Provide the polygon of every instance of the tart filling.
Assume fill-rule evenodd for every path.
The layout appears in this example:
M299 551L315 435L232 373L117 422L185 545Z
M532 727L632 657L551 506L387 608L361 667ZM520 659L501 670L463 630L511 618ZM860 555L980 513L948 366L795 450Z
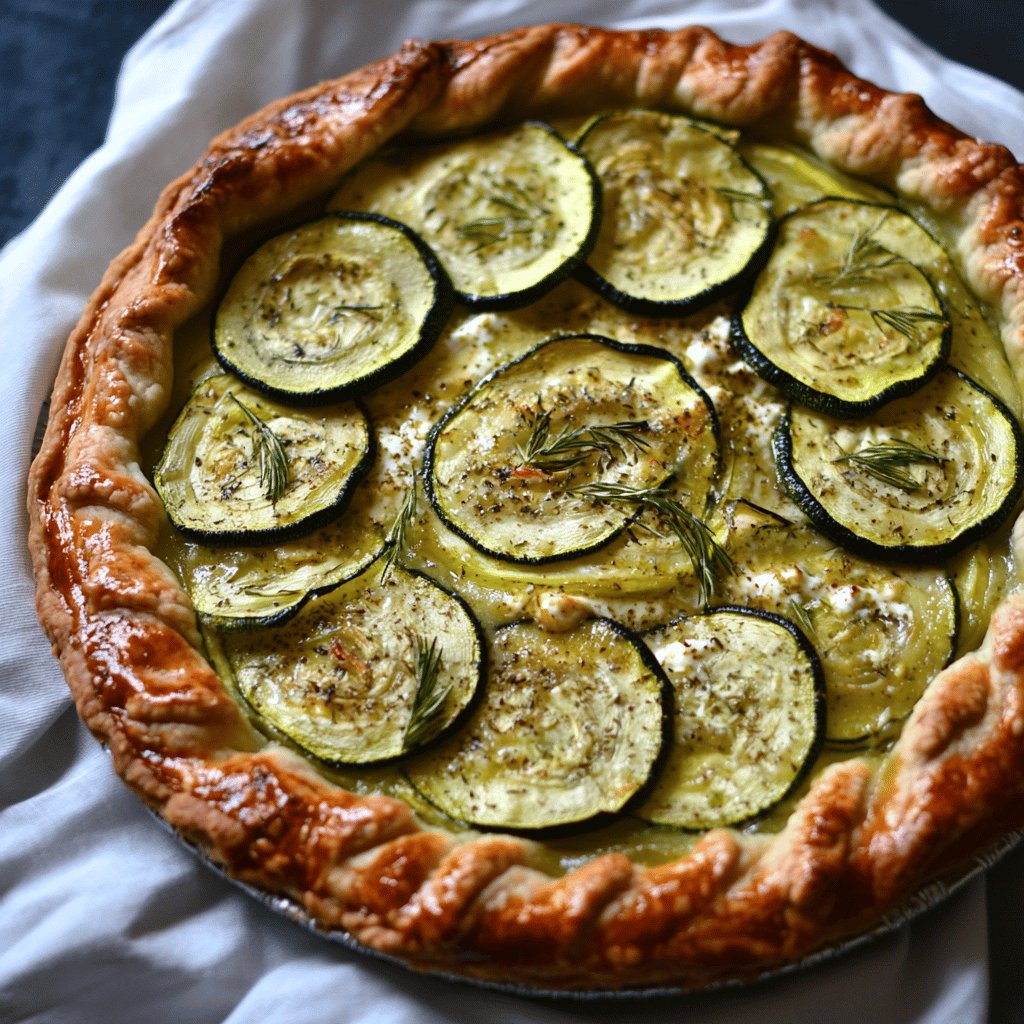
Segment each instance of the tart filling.
M731 288L737 313L713 304L719 284L641 318L614 290L549 279L529 285L532 302L513 312L456 308L436 344L403 374L359 392L378 441L377 460L343 516L315 532L270 549L206 553L202 544L171 544L168 553L187 581L222 667L267 732L297 746L343 783L364 790L404 794L411 781L426 816L440 812L449 828L530 831L587 827L596 851L611 848L649 857L651 829L679 831L654 845L656 860L689 848L692 832L723 825L774 829L817 769L848 753L883 755L928 683L958 650L961 619L984 622L1005 569L986 549L967 552L959 572L942 561L999 528L1021 493L1020 431L1008 407L945 362L956 333L943 296L962 296L948 257L910 215L793 151L749 144L687 119L635 112L599 118L584 128L578 160L596 159L607 197L600 229L652 217L649 190L670 175L674 200L659 213L675 231L678 204L724 203L718 242L699 248L706 272ZM442 619L410 611L402 640L395 580L448 587L483 625L484 646L471 664L492 664L477 712L464 723L475 687L447 682L429 734L448 737L436 751L415 759L404 730L414 716L416 644L440 650L445 673L452 670ZM432 147L421 156L380 157L355 170L331 204L353 197L408 219L420 230L437 180L531 157L511 144L517 138L557 139L551 128L532 125L497 136ZM617 187L611 143L632 124L642 128L628 188ZM643 232L627 241L599 241L583 283L615 248L643 269L652 239ZM760 251L771 230L768 180L776 187L776 206L795 202L773 247ZM674 690L675 735L663 743L661 721L666 672ZM235 275L233 305L259 304L259 290ZM350 631L362 623L342 658L323 630ZM749 293L741 285L764 255L768 262ZM195 373L205 366L201 331L194 344ZM397 764L357 776L350 765ZM733 197L742 176L752 190L750 200ZM652 289L664 269L652 256ZM958 575L970 582L961 609Z

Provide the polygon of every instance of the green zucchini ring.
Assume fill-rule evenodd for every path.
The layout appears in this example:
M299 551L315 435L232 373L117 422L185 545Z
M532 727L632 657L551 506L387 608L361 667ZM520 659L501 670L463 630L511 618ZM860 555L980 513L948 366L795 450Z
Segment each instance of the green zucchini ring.
M764 181L720 135L683 116L635 109L594 118L577 143L591 161L603 185L602 226L592 253L577 273L581 280L615 305L644 315L683 315L704 306L736 287L759 266L770 250L773 231L770 194Z
M805 525L792 524L744 502L737 502L731 513L727 549L734 562L734 573L723 582L723 599L779 614L797 624L817 649L825 682L827 714L826 742L865 746L884 735L910 712L930 681L952 660L957 650L960 628L960 603L954 582L943 569L902 567L897 569L854 556Z
M215 666L236 689L262 723L320 761L334 765L370 765L392 761L437 740L458 727L471 710L484 680L486 653L481 628L465 601L422 574L395 565L384 571L367 573L309 604L288 624L245 634L232 632L206 637Z
M492 641L489 674L483 699L464 729L407 766L408 777L423 796L450 817L483 828L527 832L600 824L641 798L656 774L667 740L671 703L668 681L644 644L622 626L608 619L589 619L568 633L549 633L529 622L499 628Z
M823 199L796 211L781 221L775 249L754 284L748 301L732 320L732 338L738 350L753 370L797 403L837 417L857 418L918 389L939 370L951 347L951 322L938 292L920 266L933 262L937 243L911 217L893 207L841 199Z
M650 795L636 812L647 821L695 831L743 824L766 813L793 791L813 763L822 744L825 724L824 683L820 663L812 646L796 626L779 616L748 608L727 606L699 615L682 617L644 636L675 689L674 743L666 764Z
M451 310L452 292L446 275L431 250L405 225L368 213L331 213L275 236L254 252L234 275L216 311L212 347L221 364L262 392L292 404L317 405L364 393L386 380L396 378L424 354L441 332Z
M717 425L712 403L674 356L656 347L621 344L595 335L578 335L549 340L487 376L437 423L428 442L424 468L425 492L444 525L482 552L512 563L537 565L582 555L604 546L638 516L643 504L630 498L658 491L670 477L677 476L690 484L689 503L703 511L718 463Z
M216 547L199 543L186 543L177 550L172 565L183 580L201 624L221 630L249 629L281 624L299 612L310 599L326 593L363 572L379 557L386 543L386 533L398 510L398 496L378 486L387 470L377 464L364 485L358 487L344 515L309 534L268 545L237 547Z
M635 519L605 545L585 554L539 564L515 563L483 553L477 546L454 535L435 515L427 524L432 549L447 552L459 575L480 587L527 595L533 591L558 590L591 598L650 597L679 589L694 590L694 600L700 600L699 591L703 560L714 560L710 549L698 556L697 564L674 530L672 520L655 507L640 505ZM718 516L708 514L705 480L715 481L715 462L709 458L702 466L695 466L692 477L673 476L656 492L704 524L709 537L719 548L726 537ZM716 576L724 575L720 566ZM699 504L694 498L703 495Z
M162 454L154 470L154 483L172 523L187 537L218 543L253 544L295 536L339 515L374 460L375 438L365 411L354 401L311 412L286 408L245 387L238 379L227 374L215 374L200 380L170 431Z
M463 303L485 309L514 309L528 304L567 278L593 246L600 219L601 187L587 160L549 126L540 122L527 122L515 128L467 140L378 155L356 167L329 202L328 208L370 210L385 214L414 228L440 257Z
M1024 488L1024 441L1019 425L1003 403L962 373L948 366L919 392L883 408L870 419L849 423L793 406L780 418L772 441L778 475L788 494L820 531L847 548L868 557L935 565L995 530L1012 513Z

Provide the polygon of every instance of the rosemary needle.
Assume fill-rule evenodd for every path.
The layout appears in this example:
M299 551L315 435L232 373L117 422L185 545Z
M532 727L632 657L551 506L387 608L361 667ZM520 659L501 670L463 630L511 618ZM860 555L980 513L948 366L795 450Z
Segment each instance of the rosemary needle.
M852 284L863 281L871 272L883 269L895 265L909 263L906 259L890 250L875 237L887 218L887 212L869 229L856 231L843 255L842 263L837 269L815 275L815 279L834 286Z
M528 234L533 230L534 221L538 215L547 215L550 211L537 201L526 189L509 179L495 184L505 189L504 193L494 190L487 193L478 192L478 201L497 209L496 215L479 217L465 222L456 227L456 232L461 238L478 243L472 251L476 252L489 246L509 240L512 236Z
M289 478L287 457L282 442L266 423L235 396L231 393L230 397L247 418L252 428L251 437L253 451L258 463L260 478L260 484L267 499L273 503L279 499L287 487Z
M731 575L735 568L731 557L717 541L712 532L702 520L688 511L663 488L641 488L623 484L597 482L576 486L570 492L601 503L633 505L653 510L675 535L689 559L698 583L699 597L702 604L707 604L713 596L721 577ZM651 529L639 523L642 528Z
M637 434L648 429L647 421L624 421L602 426L590 426L563 430L552 438L550 431L551 412L543 411L533 417L530 435L525 446L520 448L519 453L523 465L549 473L559 472L581 464L591 453L600 452L602 459L623 458L627 445L637 451L644 451L650 447L650 441Z
M412 709L403 737L402 750L408 750L428 738L437 727L439 714L451 689L451 685L444 687L439 686L439 671L441 663L441 652L435 637L429 643L418 633L415 637L416 674L417 680Z
M924 323L946 323L946 317L940 312L917 306L887 308L877 308L849 305L836 305L836 309L853 310L867 312L878 329L884 333L884 329L888 327L896 331L914 344L922 344L920 329Z
M789 616L809 639L815 640L815 633L809 609L794 597L791 596L788 600L788 610Z
M930 451L903 440L892 440L867 445L855 452L845 453L831 461L835 463L846 463L885 483L907 490L916 490L923 484L906 471L912 465L926 463L941 465L948 460Z
M416 479L414 474L413 482L406 495L404 502L390 528L384 543L384 566L381 576L381 582L386 582L398 560L407 545L407 532L416 514L417 506L417 496Z

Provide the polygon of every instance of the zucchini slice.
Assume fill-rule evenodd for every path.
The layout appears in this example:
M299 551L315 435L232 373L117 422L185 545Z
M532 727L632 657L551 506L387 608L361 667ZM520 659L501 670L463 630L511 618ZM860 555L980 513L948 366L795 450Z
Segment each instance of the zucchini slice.
M794 401L833 416L859 417L921 387L937 370L951 349L951 324L937 291L918 265L929 261L937 244L911 217L894 207L837 199L825 199L796 211L780 223L778 241L744 308L733 317L733 340L749 366Z
M578 273L580 279L615 304L634 312L654 315L685 314L711 302L734 287L759 264L771 247L772 223L769 192L763 180L719 134L683 116L636 109L597 117L578 140L581 151L590 159L600 178L604 197L601 229L591 256Z
M656 771L667 737L670 704L667 680L645 646L624 628L608 619L590 619L570 633L547 633L534 624L520 623L498 629L492 642L490 671L483 700L465 728L438 747L409 764L409 779L428 800L455 819L487 828L528 831L595 822L621 811L645 789Z
M355 529L349 516L304 536L275 545L240 548L214 548L198 544L185 545L177 559L177 571L184 580L197 615L202 623L222 630L255 628L282 623L294 615L310 598L329 591L365 570L379 556L383 543L383 535L362 521ZM352 506L359 503L358 495Z
M637 516L637 503L595 501L594 488L620 489L624 492L656 490L675 474L687 481L691 502L703 508L717 464L716 424L711 402L672 355L654 347L623 345L591 334L549 340L488 376L439 422L429 441L425 465L426 493L438 514L449 528L486 554L515 563L540 564L590 552L602 547Z
M386 574L374 571L312 602L287 625L249 633L228 632L207 640L216 667L233 685L262 721L320 761L340 765L366 765L392 761L456 728L471 707L483 681L485 652L480 626L466 604L425 576L394 565Z
M812 764L822 743L824 728L824 685L818 657L800 630L778 616L746 608L724 607L705 614L683 617L644 636L673 685L675 698L675 740L667 764L650 795L637 812L643 819L695 831L744 823L768 811L790 793Z
M219 630L246 629L281 624L296 614L311 598L325 593L365 571L383 551L390 526L394 522L404 498L404 490L396 484L385 459L377 462L365 483L357 488L343 516L305 536L267 545L244 547L216 547L199 543L187 543L174 549L172 564L186 587L201 623Z
M723 585L724 599L780 614L798 625L815 647L821 662L826 689L827 741L865 744L908 715L932 678L951 661L957 651L960 622L960 604L954 583L942 569L904 567L897 569L853 556L807 526L792 524L739 501L733 509L727 546L736 569Z
M870 419L848 423L792 406L778 423L773 440L778 474L788 493L820 531L846 547L865 556L920 563L938 563L995 530L1011 513L1024 489L1024 442L1019 424L1000 401L957 370L948 367L922 390L881 410Z
M516 308L527 304L568 277L593 246L600 218L600 186L588 162L573 147L542 122L527 122L513 129L447 144L382 154L362 163L351 173L328 204L331 209L373 210L411 225L439 255L463 303L488 308Z
M166 445L154 472L154 483L171 521L188 537L226 543L253 544L307 532L339 514L372 463L375 450L374 436L363 408L352 402L312 412L288 409L245 387L238 379L226 374L214 374L200 381L170 431Z
M404 371L433 344L449 316L452 298L450 285L434 254L406 226L371 213L328 214L271 238L246 260L229 284L216 312L212 344L219 362L254 387L283 401L306 405L321 404L364 392Z
M816 161L807 154L785 147L742 139L736 144L739 151L768 184L772 195L773 211L778 218L809 203L825 197L842 198L889 204L893 201L893 194L862 180L855 179Z

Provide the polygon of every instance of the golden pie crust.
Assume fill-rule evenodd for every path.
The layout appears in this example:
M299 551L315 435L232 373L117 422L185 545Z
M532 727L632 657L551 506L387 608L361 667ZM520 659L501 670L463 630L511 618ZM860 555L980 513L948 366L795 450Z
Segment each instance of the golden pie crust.
M831 55L783 32L747 48L727 44L706 28L623 33L570 25L546 24L471 42L411 43L385 60L273 104L217 138L197 165L167 188L133 244L113 262L68 342L54 392L50 422L29 482L30 544L38 582L37 606L85 722L112 752L115 768L152 809L240 880L293 900L320 928L337 930L421 968L547 989L607 989L659 985L689 987L755 975L867 928L920 885L1024 820L1024 595L1012 595L996 610L985 646L944 671L931 685L880 772L852 759L825 770L777 837L709 831L686 858L647 869L608 853L557 879L534 868L532 843L500 835L467 840L420 828L407 805L387 797L358 797L327 783L295 755L264 744L203 657L194 613L178 579L152 554L165 512L139 465L140 440L166 409L172 381L172 332L212 299L223 242L333 189L342 173L399 133L442 137L525 116L552 117L636 104L692 113L803 145L844 171L889 187L935 211L954 232L967 282L1000 316L1003 340L1018 381L1024 380L1024 172L1005 148L972 140L933 116L918 96L891 94L853 76Z

